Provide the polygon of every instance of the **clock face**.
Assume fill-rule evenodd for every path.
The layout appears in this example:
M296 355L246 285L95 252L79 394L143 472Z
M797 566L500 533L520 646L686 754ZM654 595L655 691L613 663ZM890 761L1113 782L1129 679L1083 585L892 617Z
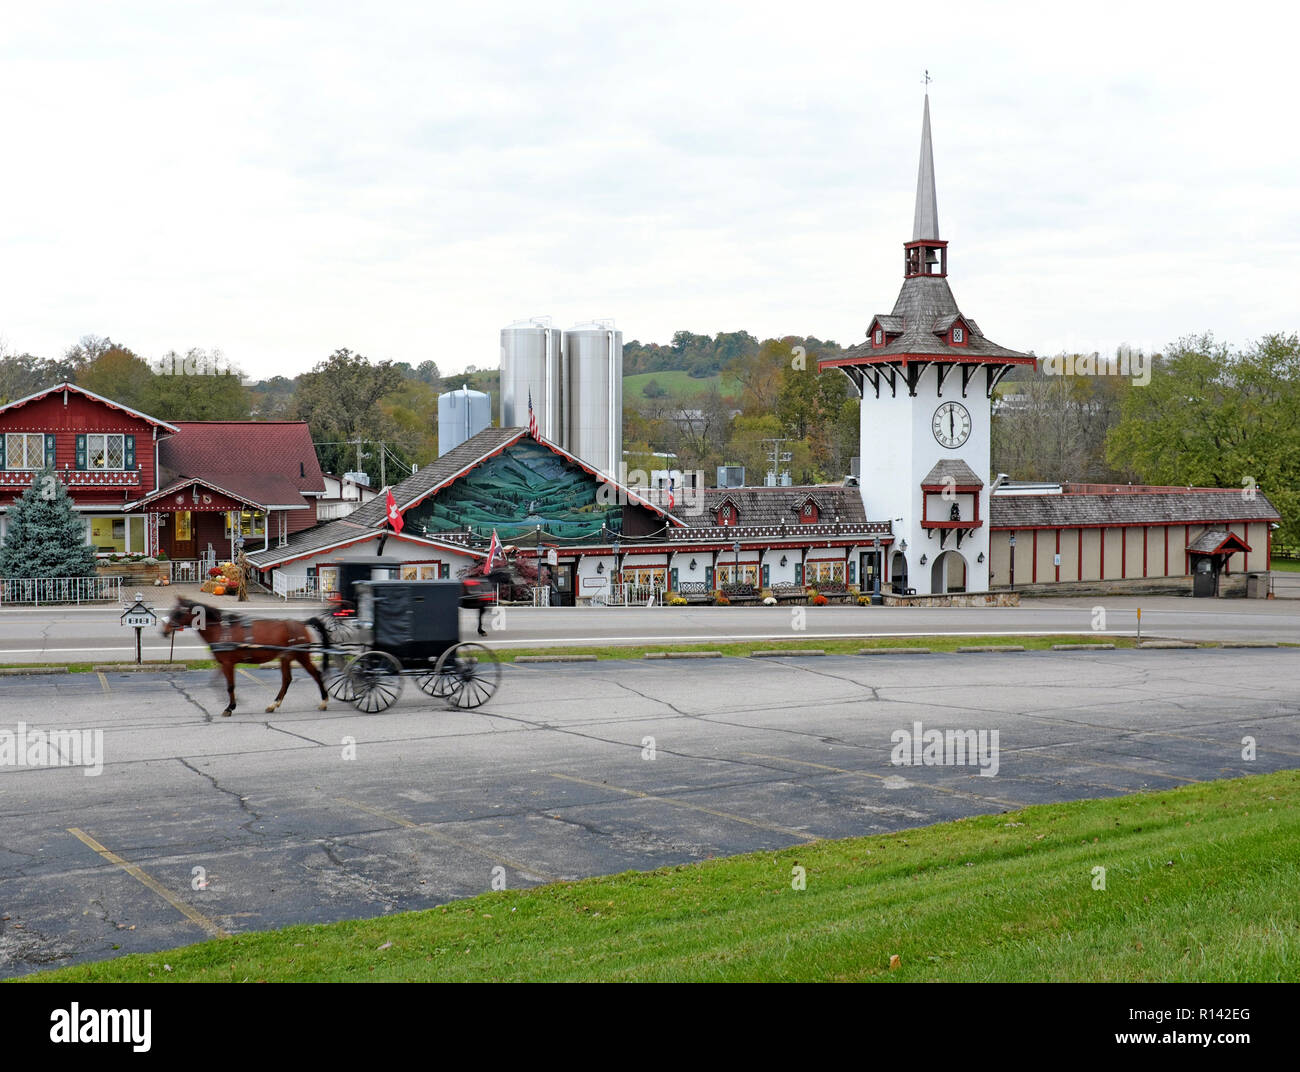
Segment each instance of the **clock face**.
M935 412L932 422L932 431L938 443L945 448L954 449L962 446L969 437L971 429L971 420L968 410L958 402L950 401L941 404Z

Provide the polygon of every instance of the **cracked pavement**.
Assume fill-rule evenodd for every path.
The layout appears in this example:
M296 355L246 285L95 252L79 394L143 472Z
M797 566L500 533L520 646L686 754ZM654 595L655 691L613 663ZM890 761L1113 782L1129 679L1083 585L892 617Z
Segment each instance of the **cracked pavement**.
M656 867L828 838L880 833L1031 804L1163 789L1202 780L1300 767L1300 706L1294 687L1300 652L1289 648L745 659L506 666L494 701L473 713L443 711L408 681L395 708L368 716L336 701L319 713L313 686L300 671L276 715L262 712L279 683L278 667L238 674L236 715L223 720L224 688L204 673L17 676L0 683L0 729L103 730L104 770L89 778L78 768L0 767L0 976L15 976L63 964L190 944L206 936L428 908L493 888ZM976 766L893 766L891 734L919 722L926 728L999 730L1000 764L996 777L980 777ZM1243 737L1255 738L1256 758L1243 759Z

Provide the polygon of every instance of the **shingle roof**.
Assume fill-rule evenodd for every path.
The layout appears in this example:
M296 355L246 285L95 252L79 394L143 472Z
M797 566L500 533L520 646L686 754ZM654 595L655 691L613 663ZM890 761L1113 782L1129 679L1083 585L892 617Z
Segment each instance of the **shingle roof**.
M1211 554L1218 552L1225 543L1229 543L1239 545L1236 549L1243 548L1249 552L1249 546L1239 537L1225 529L1208 529L1187 545L1187 550L1193 552Z
M684 516L691 528L712 528L717 526L716 513L722 502L729 498L736 504L738 516L736 528L741 529L752 526L772 526L784 523L798 528L800 507L811 497L817 501L820 511L819 520L823 523L833 522L837 516L844 524L867 524L860 488L831 485L789 487L757 487L705 489L703 512Z
M140 419L158 428L174 433L178 430L175 425L158 419L72 383L66 381L51 386L19 399L0 405L0 413L19 408L27 404L41 399L53 393L65 391L73 392Z
M1175 493L1094 495L1080 494L992 496L990 504L990 527L997 528L1068 527L1082 525L1169 524L1196 524L1253 520L1278 521L1281 516L1263 494L1244 500L1239 490Z
M234 492L238 497L269 507L309 507L311 503L304 493L324 494L324 479L306 421L282 422L216 421L212 422L176 422L177 434L159 443L159 467L169 482L184 478L198 478Z
M905 279L892 312L888 317L880 314L873 318L885 325L892 321L903 324L902 334L882 347L872 346L870 339L835 355L837 361L853 357L882 357L908 355L935 355L999 358L1027 358L1031 356L999 345L986 338L973 320L961 313L945 277L939 276L916 276ZM970 328L965 346L951 346L936 330L945 330L960 315ZM937 329L938 324L945 324L945 328Z
M404 510L438 486L450 480L479 461L496 453L526 433L524 428L488 428L478 433L391 488L393 496L400 510ZM383 524L386 516L386 496L377 496L349 515L348 520L360 525L374 527Z
M921 481L922 485L942 485L947 484L949 477L958 486L969 486L974 485L983 486L983 482L977 474L961 459L943 459L937 463Z

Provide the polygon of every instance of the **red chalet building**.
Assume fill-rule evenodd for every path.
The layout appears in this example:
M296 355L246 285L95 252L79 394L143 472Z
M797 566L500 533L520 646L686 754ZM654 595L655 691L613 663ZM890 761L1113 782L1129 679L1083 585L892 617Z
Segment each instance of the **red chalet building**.
M86 524L86 539L100 555L165 552L172 560L229 559L240 536L249 552L285 544L290 534L317 524L316 500L325 494L325 483L306 422L166 422L69 383L62 383L0 407L0 543L5 533L7 511L43 468L54 466Z

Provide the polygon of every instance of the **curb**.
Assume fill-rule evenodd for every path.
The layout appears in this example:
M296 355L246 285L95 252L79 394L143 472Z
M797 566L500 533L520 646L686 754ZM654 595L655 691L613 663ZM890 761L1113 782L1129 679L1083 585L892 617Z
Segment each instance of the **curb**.
M1165 640L1163 641L1152 641L1142 642L1136 646L1142 649L1196 649L1197 645L1189 642L1176 640Z
M1224 648L1279 648L1278 642L1259 641L1223 641L1220 646Z
M598 661L598 656L591 654L573 654L569 655L547 655L519 656L512 660L516 663L551 663L594 662Z
M52 666L50 667L34 667L0 668L0 675L7 676L61 674L71 673L68 666Z
M883 647L877 648L860 649L858 655L891 655L914 654L931 654L931 648L901 647Z
M750 657L754 657L758 658L767 657L812 656L824 656L826 651L818 649L793 649L789 650L779 650L755 651L750 653Z
M1116 646L1112 643L1102 643L1098 644L1082 643L1077 644L1052 644L1052 650L1057 651L1077 651L1100 650L1115 650Z
M1025 651L1025 647L1018 645L990 645L986 646L963 646L956 649L956 653L985 653L1008 652L1021 652Z
M676 659L723 658L722 653L717 651L688 651L686 652L665 652L643 653L643 659L653 660Z
M125 663L123 664L105 664L92 666L92 672L113 673L151 672L168 671L189 671L188 663L145 663L139 664Z

